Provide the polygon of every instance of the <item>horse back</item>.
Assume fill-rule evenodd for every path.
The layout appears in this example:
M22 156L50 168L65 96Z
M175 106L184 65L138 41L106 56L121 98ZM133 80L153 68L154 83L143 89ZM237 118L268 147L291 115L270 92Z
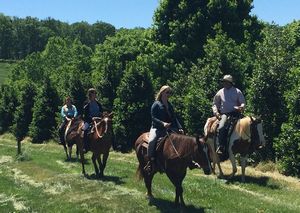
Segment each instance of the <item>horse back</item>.
M213 117L208 118L204 128L205 136L209 137L213 137L216 134L218 125L219 123L219 121L215 116Z

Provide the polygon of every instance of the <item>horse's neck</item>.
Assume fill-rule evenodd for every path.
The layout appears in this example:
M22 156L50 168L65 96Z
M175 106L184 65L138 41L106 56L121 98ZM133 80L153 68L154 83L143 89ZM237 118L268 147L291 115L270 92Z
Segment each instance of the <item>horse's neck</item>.
M191 156L194 154L195 146L197 146L197 144L195 138L188 136L176 134L172 134L169 136L169 140L173 149L176 149L176 151L174 150L180 157L186 157Z

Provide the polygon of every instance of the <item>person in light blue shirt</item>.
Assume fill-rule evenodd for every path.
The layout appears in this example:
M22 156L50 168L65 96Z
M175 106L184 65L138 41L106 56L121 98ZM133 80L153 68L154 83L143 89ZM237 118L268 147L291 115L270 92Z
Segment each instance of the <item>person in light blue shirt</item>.
M72 105L72 101L70 97L68 97L70 96L66 97L64 106L61 109L62 122L59 128L60 144L64 144L65 143L64 138L64 133L66 125L69 121L76 117L78 113L75 105Z

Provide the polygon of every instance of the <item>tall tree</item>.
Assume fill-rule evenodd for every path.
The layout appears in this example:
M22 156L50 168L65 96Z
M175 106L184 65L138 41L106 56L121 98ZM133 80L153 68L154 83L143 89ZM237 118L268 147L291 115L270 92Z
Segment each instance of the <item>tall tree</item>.
M27 80L23 79L17 83L17 88L18 94L17 98L18 102L18 107L17 105L14 117L14 122L12 130L17 140L17 141L21 141L27 134L29 129L29 126L32 120L32 110L34 103L34 98L36 94L35 89L36 91L34 84Z
M190 60L194 61L199 57L203 55L203 46L205 43L208 35L213 35L214 31L213 28L218 22L221 26L221 29L236 41L240 43L244 40L244 30L249 28L244 26L244 21L249 20L256 21L250 15L252 0L205 0L201 1L197 0L162 0L154 16L154 31L155 39L160 43L168 45L176 44L175 61Z
M37 96L35 96L35 100L33 110L33 116L32 121L29 128L29 134L32 138L33 143L40 143L51 138L54 130L57 126L56 125L55 115L58 110L59 101L57 93L55 89L49 79L50 78L44 78L43 85L39 91L37 92Z
M288 51L294 46L290 42L289 35L281 27L274 25L270 25L263 30L263 41L259 43L256 52L256 59L254 65L253 77L252 77L250 86L248 92L248 105L253 113L262 116L263 120L265 120L264 127L267 137L267 142L268 158L274 159L273 139L279 135L281 124L287 120L287 107L284 98L284 92L288 84L287 79L287 74L293 65L294 63L292 51Z
M153 100L153 90L151 80L149 73L145 72L142 67L132 61L127 67L123 77L117 90L117 97L114 102L114 128L116 136L117 141L115 141L126 149L131 149L134 143L137 138L141 133L149 130L151 123L150 110Z

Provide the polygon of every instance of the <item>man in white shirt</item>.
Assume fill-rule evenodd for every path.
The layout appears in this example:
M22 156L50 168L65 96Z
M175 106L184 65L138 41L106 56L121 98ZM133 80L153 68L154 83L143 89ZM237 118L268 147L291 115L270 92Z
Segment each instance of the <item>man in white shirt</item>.
M224 153L225 149L227 134L227 129L225 128L225 124L229 116L233 116L238 117L245 107L245 100L244 96L240 90L238 88L234 87L232 75L225 75L222 80L223 84L223 88L218 91L214 97L213 102L213 107L212 107L214 115L218 118L219 122L218 133L218 139L219 147L217 148L217 152L221 154Z

